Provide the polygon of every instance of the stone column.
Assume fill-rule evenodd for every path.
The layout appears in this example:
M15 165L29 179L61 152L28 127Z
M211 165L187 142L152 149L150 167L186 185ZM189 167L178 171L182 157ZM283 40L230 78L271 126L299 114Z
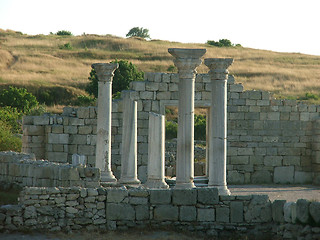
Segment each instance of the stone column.
M229 58L209 58L204 61L205 65L210 69L209 73L211 80L212 87L211 94L211 102L209 130L209 181L208 186L218 188L219 194L222 195L230 195L230 192L227 187L226 178L226 168L227 146L227 86L228 72L227 68L233 63L233 59Z
M165 124L165 120L164 115L157 114L149 111L149 125L148 148L148 176L146 184L146 187L151 188L162 188L167 189L169 187L165 181Z
M178 111L178 125L177 148L176 175L176 188L191 188L195 187L193 182L194 178L194 91L196 68L201 64L202 60L200 59L205 53L207 49L189 49L169 48L168 51L174 58L175 56L174 63L178 69L179 77L179 88Z
M110 182L112 183L117 181L113 174L111 170L111 124L112 102L112 83L114 72L118 67L118 63L96 63L91 66L96 72L98 79L98 102L97 125L97 132L96 155L96 167L101 170L101 182Z
M125 184L139 184L140 182L137 177L137 102L131 99L131 91L122 91L123 105L123 120L122 143L121 166L121 177L119 182Z

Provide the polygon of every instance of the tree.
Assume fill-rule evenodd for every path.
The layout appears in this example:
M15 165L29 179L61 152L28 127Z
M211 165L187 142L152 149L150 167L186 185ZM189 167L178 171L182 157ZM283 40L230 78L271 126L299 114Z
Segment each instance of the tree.
M147 29L136 27L135 27L131 29L130 30L127 34L126 37L138 37L146 39L150 39L149 30Z
M112 93L114 97L119 94L122 90L126 90L129 89L129 85L131 81L142 81L144 78L144 72L138 70L136 66L130 62L124 60L120 60L120 61L117 60L113 62L115 62L119 64L119 66L116 70L114 74L112 86ZM98 81L95 70L93 68L90 73L89 81L90 81L86 88L86 91L90 94L94 95L97 99L98 95Z
M56 35L61 36L72 36L72 33L69 31L63 30L61 30L57 32Z
M218 47L227 47L238 46L242 46L239 44L235 45L231 43L231 41L227 39L220 39L218 42L213 40L209 40L208 39L207 44Z

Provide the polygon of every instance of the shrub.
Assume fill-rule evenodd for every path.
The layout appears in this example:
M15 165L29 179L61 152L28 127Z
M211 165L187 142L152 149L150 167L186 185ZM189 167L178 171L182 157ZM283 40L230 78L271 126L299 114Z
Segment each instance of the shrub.
M69 42L63 45L60 45L59 48L61 49L72 50L73 49L71 44Z
M21 125L20 120L23 114L20 112L15 108L8 106L6 107L4 107L0 108L0 122L1 120L3 124L4 123L8 126L10 126L11 131L14 133L20 133L21 131Z
M194 118L194 138L197 140L206 140L206 116L204 115L195 115Z
M175 138L177 138L177 132L178 124L176 122L172 121L166 121L165 126L165 138L168 140Z
M135 81L142 81L144 78L144 72L138 70L136 66L130 62L123 60L117 61L117 60L113 62L117 62L119 64L119 68L115 71L113 79L112 88L112 92L113 96L117 96L122 90L126 90L130 88L129 87L130 82ZM90 73L89 81L90 81L86 88L86 91L90 94L94 95L97 99L98 95L98 81L95 70L93 68Z
M21 88L9 87L9 89L5 89L0 92L0 107L12 106L10 107L15 108L19 111L26 113L32 109L33 108L37 107L39 103L34 95L28 92L25 88Z
M127 37L139 37L145 39L147 38L150 39L149 30L147 29L142 28L138 27L133 27L135 28L130 29L126 36Z
M63 36L72 36L72 33L69 31L63 30L61 30L57 32L56 35Z
M22 141L21 143L21 138L15 135L12 131L11 127L5 122L1 120L0 121L0 151L15 151L19 152L21 151Z
M79 95L75 103L75 105L80 106L93 106L95 104L96 98L95 98L91 96L83 95Z
M219 41L209 40L207 42L208 45L210 45L218 47L231 47L235 46L237 47L241 47L241 45L239 44L232 44L230 40L226 39L220 39Z

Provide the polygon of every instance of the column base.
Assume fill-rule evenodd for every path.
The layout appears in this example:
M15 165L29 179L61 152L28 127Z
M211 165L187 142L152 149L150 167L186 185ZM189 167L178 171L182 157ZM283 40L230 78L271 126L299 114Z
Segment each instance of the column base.
M185 189L194 188L196 187L193 182L186 183L182 183L176 182L176 184L174 188L177 189Z
M218 194L221 195L231 195L231 193L227 187L228 186L224 186L218 185L220 186L216 185L208 185L208 187L217 188L218 190Z
M101 173L100 182L115 183L117 182L117 180L113 174L111 173L113 172L104 171L102 172Z
M123 184L127 184L132 185L130 184L134 185L142 183L140 182L141 181L136 178L121 178L119 181L119 183Z
M148 179L144 186L148 188L155 189L168 189L169 187L169 186L164 180L158 179Z

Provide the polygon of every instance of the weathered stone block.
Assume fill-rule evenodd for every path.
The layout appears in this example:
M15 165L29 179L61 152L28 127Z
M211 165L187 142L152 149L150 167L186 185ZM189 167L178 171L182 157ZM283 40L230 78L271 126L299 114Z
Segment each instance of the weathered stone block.
M49 133L48 136L48 143L51 144L68 144L69 140L69 134L59 134Z
M284 221L284 206L286 202L286 200L275 200L272 204L272 215L273 221L280 223L283 223Z
M230 215L231 223L239 223L243 222L243 213L244 209L243 202L237 201L234 201L230 202Z
M219 201L218 189L216 188L197 188L198 203L208 205L217 204Z
M145 91L145 82L143 81L134 81L132 82L131 83L132 89L136 91Z
M229 216L230 212L229 208L225 207L220 207L216 208L216 221L219 222L227 223L230 222Z
M215 221L215 210L212 208L206 209L198 208L197 211L197 221L202 222L204 221L205 222Z
M81 119L86 118L86 119L90 118L90 109L87 107L78 107L77 110L77 117Z
M192 206L182 206L180 207L180 211L179 220L182 221L196 221L197 216L196 207Z
M176 205L192 205L196 204L197 200L197 190L195 189L173 189L172 192L172 203Z
M250 223L253 222L270 222L272 219L272 215L271 204L268 195L253 195L252 199L249 204L247 210L244 215L245 217L245 221Z
M28 125L24 125L23 128L23 135L28 136L40 136L44 135L44 133L45 127L43 126Z
M274 177L273 182L276 183L285 183L283 184L289 183L293 183L294 175L294 166L287 166L283 167L275 167L274 173Z
M305 172L299 171L295 171L294 179L294 183L302 184L311 183L312 183L312 172Z
M296 207L296 203L292 202L286 202L283 207L284 217L284 221L290 223L294 220L292 220L292 215L293 209L293 207L295 212ZM294 215L296 215L295 213Z
M154 208L154 216L153 214L154 220L163 221L177 221L178 219L179 208L177 206L167 205L159 205Z
M107 220L125 220L134 221L135 219L135 210L130 204L120 203L107 203L106 206L106 214Z
M49 116L34 116L33 120L33 124L36 125L48 125L49 123Z
M301 223L308 223L309 219L309 206L310 202L304 199L298 199L296 205L296 214L297 220Z
M272 182L271 173L269 171L265 170L261 170L259 171L255 171L251 176L251 183L258 184L266 183L270 183Z
M147 205L137 205L136 207L135 205L136 219L137 221L148 220L149 220L150 215L149 212L149 206Z
M68 153L62 152L48 152L47 155L48 153L47 157L48 155L48 160L54 162L66 163L67 161Z
M235 171L231 170L233 171L228 171L227 180L229 183L236 184L243 184L244 182L244 174L239 172L240 171Z
M151 189L150 192L150 203L153 204L167 204L171 203L171 201L172 191L169 189Z
M309 212L311 216L317 225L318 224L320 223L320 202L311 202L309 206Z
M128 195L128 191L124 188L110 188L112 189L108 189L107 194L107 203L118 203L123 202Z

